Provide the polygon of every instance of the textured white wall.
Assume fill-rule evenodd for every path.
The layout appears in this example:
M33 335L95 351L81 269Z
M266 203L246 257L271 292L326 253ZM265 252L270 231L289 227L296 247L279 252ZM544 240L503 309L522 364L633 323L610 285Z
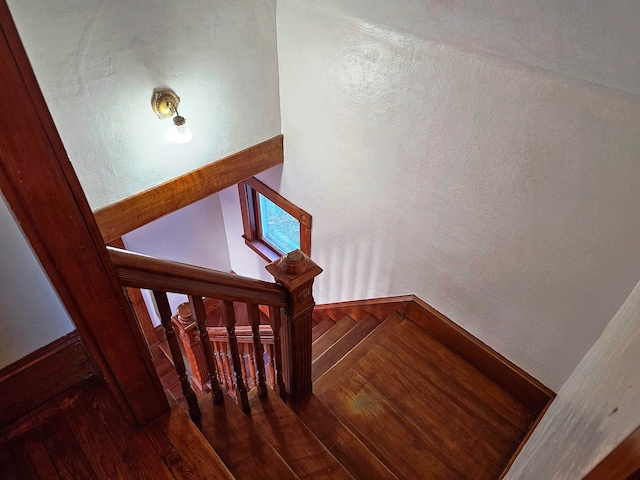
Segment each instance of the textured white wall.
M276 0L209 0L142 2L87 0L20 1L9 0L9 5L37 78L71 161L93 209L100 208L280 133L280 123L275 21ZM215 197L130 234L125 241L130 248L225 270L230 269L219 199ZM153 88L170 87L181 97L180 113L188 119L195 136L190 144L176 145L164 137L171 128L171 120L159 121L150 107ZM27 339L16 342L7 358L18 358L54 339L30 333ZM11 306L11 315L3 315L0 321L2 328L12 332L20 331L33 319ZM67 319L51 330L63 334L70 329ZM10 295L0 305L7 312ZM33 273L36 286L42 282ZM188 248L189 258L180 257Z
M227 272L231 270L222 212L219 195L213 195L148 224L123 236L123 241L127 250L179 262ZM170 306L174 312L180 303L187 301L186 295L169 294ZM156 326L160 323L148 292L142 292Z
M493 31L512 31L519 19L508 18L483 26L470 2L372 2L350 1L304 2L278 1L278 44L282 118L286 157L279 191L314 215L313 257L326 271L316 280L318 301L325 302L415 293L557 392L637 283L640 270L640 223L638 217L640 170L640 99L633 95L490 53ZM575 24L561 5L532 15L540 25L560 13L568 31L586 24L598 25L598 8ZM576 31L575 44L549 45L548 60L555 62L579 46L589 32ZM451 30L462 31L476 28L478 41L470 45ZM525 62L517 48L520 38L512 38L501 47ZM580 64L585 67L601 62L597 37L593 57ZM436 18L425 6L437 3L442 15ZM602 35L617 34L605 20ZM624 49L615 64L626 62Z
M546 479L563 480L582 479L614 448L633 432L640 423L640 370L638 366L640 347L640 282L605 330L558 393L557 397L509 471L505 479L532 480Z
M144 2L88 0L8 1L9 5L46 100L71 160L93 209L102 207L280 133L275 17L275 0L209 0ZM176 145L164 136L172 128L170 119L160 121L151 110L152 91L160 87L172 88L181 98L180 112L190 123L194 138L190 144Z
M5 202L4 197L0 196L0 279L0 327L2 331L0 338L0 368L12 363L29 353L57 339L73 330L74 326L51 285Z

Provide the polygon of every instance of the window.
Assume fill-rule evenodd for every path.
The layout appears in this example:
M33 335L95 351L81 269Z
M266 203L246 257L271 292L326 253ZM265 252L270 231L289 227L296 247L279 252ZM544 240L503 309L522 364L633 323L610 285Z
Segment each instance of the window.
M311 216L307 213L253 177L238 184L243 221L245 243L263 258L270 262L291 251L298 249L310 256L310 248Z

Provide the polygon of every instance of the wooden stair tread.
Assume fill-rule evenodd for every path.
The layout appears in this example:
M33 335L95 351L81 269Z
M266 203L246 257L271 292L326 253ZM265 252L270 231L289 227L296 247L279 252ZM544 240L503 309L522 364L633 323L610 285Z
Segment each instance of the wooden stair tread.
M358 323L349 316L345 316L317 340L312 345L312 362L314 361L328 349L345 334Z
M280 399L275 392L270 391L268 396L264 398L255 397L250 401L251 409L249 415L262 434L279 453L297 476L301 479L353 479L337 459L331 454L314 434L294 412L291 408Z
M451 396L460 397L460 391L474 400L467 403L476 414L490 422L493 428L501 428L510 427L512 432L520 432L531 424L535 417L532 412L484 375L432 337L413 322L407 320L388 337L384 340L383 344L393 351L402 351L409 354L409 358L413 358L412 365L416 368L425 368L429 375L439 379L442 386L447 388Z
M394 474L400 478L472 478L454 462L444 461L435 454L438 450L438 445L407 418L404 413L395 407L392 402L384 397L372 387L356 372L348 370L340 380L324 393L321 399L365 444L373 452L377 455Z
M376 479L398 479L363 443L360 439L339 420L335 416L315 395L310 395L297 404L292 406L294 411L332 454L355 479L363 480Z
M226 395L223 404L213 405L210 392L198 402L203 416L198 422L202 433L235 478L240 480L263 479L294 479L298 478L269 442L259 433L255 422L250 416L243 414L239 407Z
M427 436L431 437L435 447L432 451L444 462L455 461L459 464L459 468L470 478L478 479L483 478L490 479L499 477L505 462L517 447L518 441L508 441L502 431L485 428L484 421L470 414L456 403L466 399L452 400L442 393L437 382L422 376L384 347L378 345L354 366L353 370L400 411Z
M312 342L314 342L336 324L331 318L326 318L314 326L312 330Z
M392 330L405 320L403 317L396 313L391 316L379 324L377 328L348 353L337 363L315 381L313 385L314 394L319 397L330 386L336 381L358 361L371 349L376 345Z
M198 480L211 479L233 479L234 477L203 435L193 424L185 410L175 404L169 413L154 422L157 427L168 437L173 446L188 463L188 465L198 466L195 476Z
M312 381L316 380L326 372L376 328L381 322L369 314L346 333L321 355L316 358L312 363Z

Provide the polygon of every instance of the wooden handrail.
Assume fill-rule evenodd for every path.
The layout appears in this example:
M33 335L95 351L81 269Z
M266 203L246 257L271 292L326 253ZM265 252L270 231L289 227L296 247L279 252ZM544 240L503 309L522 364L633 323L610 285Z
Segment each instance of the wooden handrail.
M149 289L151 290L195 295L231 301L239 301L252 304L260 304L278 307L287 307L288 291L280 285L222 272L163 259L148 256L111 247L106 247L115 266L118 279L123 286Z

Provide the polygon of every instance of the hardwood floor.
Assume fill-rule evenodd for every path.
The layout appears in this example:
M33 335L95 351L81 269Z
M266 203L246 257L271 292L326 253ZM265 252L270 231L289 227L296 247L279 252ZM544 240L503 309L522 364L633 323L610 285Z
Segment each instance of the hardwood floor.
M125 419L109 390L95 376L68 390L0 432L0 479L14 480L27 479L150 479L228 479L233 478L198 430L189 420L185 412L177 408L142 429L134 429Z

